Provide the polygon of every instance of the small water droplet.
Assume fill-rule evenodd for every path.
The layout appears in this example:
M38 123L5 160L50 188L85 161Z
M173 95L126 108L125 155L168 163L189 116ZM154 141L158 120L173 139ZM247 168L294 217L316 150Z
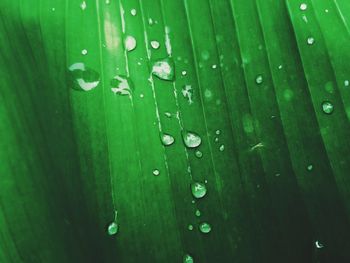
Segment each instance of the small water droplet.
M128 77L120 75L116 75L111 81L110 85L112 86L111 91L116 94L123 95L130 95L132 91L133 86L130 79Z
M195 215L198 217L202 216L201 215L200 209L199 211L198 208L195 212Z
M205 234L209 233L211 230L211 225L209 223L205 222L204 222L200 224L199 227L200 232L204 233Z
M349 87L350 85L350 84L349 80L345 80L344 83L344 84L345 87Z
M182 90L182 93L185 98L187 98L189 104L192 104L193 102L192 98L193 94L193 91L191 85L185 85Z
M159 49L160 45L161 44L157 41L153 40L152 42L151 40L151 45L153 49Z
M153 173L154 176L159 176L160 175L160 171L158 169L154 169L152 173Z
M202 158L203 154L201 151L197 150L195 153L195 156L198 158Z
M129 51L131 51L135 49L137 45L136 39L132 36L128 36L125 38L125 42L124 42L126 50Z
M173 60L170 58L166 58L164 59L158 60L152 63L152 74L159 78L159 79L172 81L175 77L175 66Z
M310 163L307 167L308 172L309 171L312 171L313 169L313 165L311 164Z
M100 82L100 78L99 74L95 71L87 67L86 67L84 63L79 62L73 64L68 68L69 72L69 84L70 82L72 88L76 90L83 91L89 91L97 87Z
M302 3L300 6L300 10L305 11L307 8L307 4L306 3Z
M281 65L279 65L278 68L280 70L284 67Z
M83 49L81 52L82 55L87 55L88 53L87 49Z
M206 195L207 191L206 185L203 183L197 182L195 182L191 184L191 188L192 194L196 199L202 198Z
M215 65L214 63L212 66L212 69L216 69L217 67L216 63Z
M154 22L152 18L150 18L148 19L148 23L151 27L154 23Z
M85 1L83 1L80 6L81 9L84 10L86 9L87 5Z
M216 135L220 135L221 133L221 131L220 130L216 130L215 133Z
M106 0L105 2L108 6L110 4L110 0Z
M198 147L201 143L201 138L197 133L193 132L184 131L182 134L183 140L186 147L190 148L194 148Z
M325 9L325 12L328 13L330 11L327 9Z
M194 228L192 224L189 224L188 226L188 230L192 231Z
M316 240L315 243L315 245L317 249L321 249L325 247L324 246L320 241Z
M172 113L166 112L165 111L164 115L169 118L171 118L172 115L170 114Z
M324 101L322 104L322 109L324 113L328 114L332 114L334 110L334 106L331 102L327 101Z
M54 12L56 9L53 7L51 10Z
M130 12L132 16L136 16L137 14L137 10L136 9L132 9Z
M115 222L113 222L109 224L108 229L108 234L111 236L117 234L118 230L118 224Z
M201 52L201 56L203 60L208 60L210 57L210 53L206 50L205 50Z
M184 255L183 259L183 263L194 263L194 261L192 257L190 255L186 254L187 255Z
M262 84L263 83L263 79L262 75L258 75L256 78L256 80L255 80L258 85Z
M182 76L186 76L187 75L187 71L183 71L181 72Z
M212 91L208 89L206 89L204 94L207 99L211 99L213 96Z
M221 152L224 151L225 147L226 146L222 145L219 147L219 149Z
M217 142L219 142L219 138L217 137L215 137L214 141Z
M163 145L168 146L172 145L175 141L174 137L172 135L164 133L162 133L161 136L161 141Z
M308 37L307 42L308 45L313 45L315 43L315 39L312 37Z

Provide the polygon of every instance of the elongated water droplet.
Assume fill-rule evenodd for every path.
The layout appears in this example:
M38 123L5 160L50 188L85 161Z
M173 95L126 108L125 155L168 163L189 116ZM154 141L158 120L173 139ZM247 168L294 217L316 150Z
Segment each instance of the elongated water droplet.
M137 45L136 39L132 36L128 36L125 38L125 42L124 42L126 50L129 51L131 51L135 49Z
M308 45L313 45L315 43L315 39L312 37L308 37L307 42Z
M163 133L161 135L161 140L163 145L168 146L172 145L175 141L174 137L169 134Z
M350 81L349 80L345 80L344 82L344 86L347 87L349 87L350 85Z
M127 77L122 75L116 75L111 81L110 85L112 86L111 91L116 94L121 95L130 95L132 91L133 87L131 80Z
M112 236L113 235L117 234L118 230L118 226L116 222L113 222L109 224L108 229L108 234Z
M300 10L305 11L307 8L307 4L306 3L302 3L300 6Z
M209 233L211 230L211 225L209 223L205 222L204 222L200 224L199 227L200 232L204 233L205 234Z
M160 171L158 169L154 169L153 171L153 175L156 176L160 175Z
M198 158L202 158L203 154L201 151L197 150L195 153L195 156Z
M191 191L193 196L198 199L202 198L206 195L207 191L206 185L203 183L199 182L195 182L191 184Z
M322 109L324 113L328 114L332 114L334 110L334 106L331 102L327 101L324 101L322 104Z
M84 63L79 62L73 64L68 68L69 72L69 81L73 89L81 91L89 91L97 87L100 82L100 78L99 74L95 71L87 67L86 67Z
M152 63L152 74L159 78L159 79L172 81L173 79L174 81L175 73L175 67L174 62L172 58L167 58L159 60L158 60Z
M192 257L188 254L184 255L183 259L183 263L194 263L194 261Z
M159 49L160 45L160 43L159 42L154 40L155 41L151 41L151 45L153 49Z
M256 80L255 80L258 85L262 84L263 83L263 79L262 75L258 75L256 78Z
M182 134L184 143L186 147L190 148L194 148L198 147L201 143L201 138L197 133L191 132L183 132Z

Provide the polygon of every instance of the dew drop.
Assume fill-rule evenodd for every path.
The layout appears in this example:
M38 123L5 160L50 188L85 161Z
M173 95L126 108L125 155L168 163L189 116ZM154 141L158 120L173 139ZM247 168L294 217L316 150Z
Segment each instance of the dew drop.
M201 143L201 138L197 133L193 132L183 132L182 135L185 146L189 148L194 148L198 147Z
M350 84L349 80L345 80L344 83L344 84L345 87L349 87L350 85Z
M129 51L131 51L135 49L137 45L136 39L132 36L128 36L125 38L125 42L124 42L126 50Z
M152 18L150 18L148 19L148 23L151 27L154 23L154 22Z
M197 182L195 182L191 184L191 191L193 196L198 199L202 198L206 195L207 191L206 185L203 183Z
M321 249L325 247L324 246L321 242L317 240L316 242L315 240L315 246L317 249Z
M315 39L312 37L308 37L307 42L308 45L313 45L315 43Z
M152 74L160 79L164 80L168 80L170 81L174 80L175 76L175 66L173 60L170 58L166 58L164 59L158 60L152 63Z
M202 158L203 154L201 151L197 150L195 153L195 156L198 158Z
M195 215L198 217L202 216L201 215L200 209L199 211L198 208L195 212Z
M151 41L151 47L154 49L159 49L160 45L160 43L159 42L154 40L155 41Z
M224 144L223 146L222 144L219 148L220 151L223 152L225 148Z
M192 104L193 102L192 98L193 94L193 91L191 85L185 85L182 90L182 92L183 96L187 99L189 104Z
M181 72L182 76L186 76L187 75L187 71L183 71Z
M263 83L263 79L262 75L258 75L256 78L256 80L255 80L258 85L262 84Z
M312 171L313 169L313 165L311 164L310 163L307 167L308 172L309 171Z
M165 112L164 115L169 118L171 118L171 116L172 116L170 112Z
M188 230L192 231L194 228L192 224L189 224L188 226Z
M160 171L158 169L154 169L152 173L153 173L154 176L159 176L160 175Z
M307 4L306 3L302 3L300 6L300 10L305 11L307 8Z
M325 114L332 114L334 110L334 106L331 102L327 101L324 101L322 104L322 109Z
M86 9L87 5L85 1L83 1L80 6L81 9L84 10Z
M221 133L221 131L220 130L216 130L215 133L216 135L220 135Z
M106 0L105 2L108 6L110 4L110 0Z
M183 263L194 263L193 256L192 258L189 254L185 254L187 255L184 255L183 259Z
M133 9L130 11L132 16L136 16L137 14L137 10L135 9Z
M172 145L175 141L174 137L172 135L164 133L162 133L161 136L161 141L164 146L168 146Z
M99 74L95 71L87 67L86 67L84 63L79 62L73 64L68 68L69 72L69 81L73 89L81 91L89 91L97 87L100 82L100 78Z
M117 234L118 230L118 226L116 222L113 222L109 224L108 229L108 234L111 236Z
M81 54L85 56L85 55L89 54L88 53L87 49L83 49L81 52Z
M201 52L201 56L203 60L208 60L210 57L210 53L206 50L205 50Z
M215 65L214 63L212 66L212 69L216 69L217 67L216 63Z
M121 75L116 75L111 81L110 85L112 86L111 91L116 94L121 95L130 95L132 91L133 86L130 79L128 77Z
M211 225L209 223L205 222L204 222L200 224L199 227L200 232L204 233L205 234L209 233L211 230Z

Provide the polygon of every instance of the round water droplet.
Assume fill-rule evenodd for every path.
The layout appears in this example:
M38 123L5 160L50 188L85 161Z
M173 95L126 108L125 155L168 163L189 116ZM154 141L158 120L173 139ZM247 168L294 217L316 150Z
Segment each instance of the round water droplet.
M195 156L198 158L202 158L203 154L201 151L197 150L195 153Z
M262 84L263 83L263 79L262 75L258 75L256 78L256 80L255 80L258 85Z
M311 164L310 163L307 167L308 172L309 171L312 171L313 169L313 165Z
M194 261L192 257L190 255L186 254L187 255L184 255L183 259L183 263L194 263Z
M136 16L137 14L137 10L135 9L133 9L130 11L132 16Z
M332 103L328 101L324 101L322 104L322 109L324 113L328 114L332 114L334 110L334 107Z
M308 45L313 45L315 43L315 39L312 37L308 37L307 42Z
M224 151L225 147L226 146L222 145L219 147L219 149L221 152Z
M100 81L100 77L98 73L90 68L86 67L84 63L79 62L73 64L68 68L69 72L69 79L68 77L69 82L69 86L76 90L83 91L89 91L95 88L99 85Z
M124 45L125 43L125 47L127 51L131 51L135 49L137 45L136 39L132 36L128 36L125 38Z
M216 130L215 133L216 135L220 135L221 133L221 131L220 130Z
M209 223L205 222L204 222L200 224L199 227L200 232L204 233L205 234L209 233L211 230L211 225Z
M188 230L192 231L194 228L192 224L189 224L188 226Z
M155 41L151 41L151 45L153 49L159 49L160 45L160 43L159 42L154 40Z
M82 55L87 55L88 53L87 49L83 49L81 52Z
M154 169L153 171L153 175L156 176L160 175L160 171L158 169Z
M172 58L167 58L159 60L158 60L152 63L152 74L159 78L159 79L172 81L175 77L175 66L173 61Z
M192 194L194 197L198 199L202 198L206 195L207 191L206 185L203 183L197 182L195 182L191 184L191 188Z
M198 217L202 216L201 215L200 209L199 211L198 208L195 212L195 215Z
M117 234L119 229L118 224L115 222L111 222L108 226L107 232L108 230L108 235L112 236Z
M216 63L215 65L214 63L212 66L212 69L216 69L217 67Z
M201 137L197 134L193 132L183 132L182 134L184 143L186 147L190 148L194 148L198 147L201 143Z
M131 81L132 80L127 77L122 75L117 75L111 80L110 85L112 86L111 91L116 94L121 95L130 95L133 89L133 86Z
M305 11L307 8L307 4L306 3L302 3L300 6L300 10Z
M161 135L161 141L163 145L168 146L172 145L175 141L174 137L169 134L164 133L162 134Z

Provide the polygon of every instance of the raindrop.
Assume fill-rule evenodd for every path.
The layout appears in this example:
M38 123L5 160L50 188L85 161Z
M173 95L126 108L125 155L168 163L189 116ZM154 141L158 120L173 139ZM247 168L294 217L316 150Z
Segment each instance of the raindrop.
M215 137L214 141L217 142L219 142L219 138L217 137Z
M321 242L317 240L316 242L315 240L315 245L317 249L321 249L325 247L324 246Z
M150 18L148 19L148 23L151 27L154 23L154 22L152 18Z
M201 143L201 138L197 133L193 132L186 132L186 131L182 133L184 143L186 147L190 148L194 148L198 147Z
M166 112L165 111L164 115L169 118L171 118L172 115L170 114L172 113Z
M202 198L206 195L207 191L206 185L203 183L197 182L195 182L191 184L191 188L192 194L196 199Z
M169 134L163 133L161 135L161 139L162 143L164 146L168 146L172 145L175 141L174 137Z
M313 165L311 164L310 163L307 167L308 172L309 171L312 171L313 169Z
M307 8L307 4L306 3L302 3L300 6L300 10L305 11Z
M87 55L88 53L87 49L83 49L81 52L82 55Z
M151 41L151 45L153 49L159 49L160 45L160 43L159 42L154 40L155 41Z
M131 51L135 49L137 44L136 39L132 36L128 36L125 38L125 42L124 42L126 50L129 51Z
M153 171L153 175L156 176L160 175L160 171L158 169L154 169Z
M345 87L349 87L350 85L350 84L349 80L345 80L344 83L344 84Z
M81 9L84 10L86 9L87 5L85 1L83 1L80 6Z
M207 50L203 50L205 51L202 51L201 56L203 60L208 60L210 58L210 54Z
M225 148L224 144L223 146L222 144L219 148L220 151L223 152Z
M106 0L105 2L108 6L110 4L110 0Z
M187 71L182 71L181 75L182 73L182 76L186 76L187 75Z
M334 110L334 106L331 102L327 101L324 101L322 104L322 109L324 113L328 114L332 114Z
M262 84L263 83L263 79L262 75L258 75L256 78L256 80L255 80L258 85Z
M212 69L216 69L217 67L216 63L215 65L214 63L212 66Z
M114 221L109 224L107 228L108 235L112 236L117 234L119 229L119 227L117 221L117 211L115 211Z
M199 227L200 232L207 234L208 233L211 231L211 225L209 223L205 222L204 222L200 224Z
M152 74L159 78L159 79L172 81L175 77L175 66L173 60L170 58L166 58L164 59L158 60L152 63Z
M189 224L188 226L188 230L192 231L194 228L192 224Z
M195 212L195 215L198 217L202 216L201 215L200 209L199 211L198 208Z
M203 154L201 151L197 150L195 153L195 156L198 158L202 158Z
M308 45L313 45L315 41L316 40L312 37L308 37L307 42Z
M116 75L111 81L110 85L112 86L111 91L116 94L123 95L130 95L132 91L133 86L130 79L128 77L120 75Z
M75 63L73 64L68 68L69 72L69 80L73 89L81 91L89 91L97 87L100 82L100 78L99 74L95 71L91 69L86 67L84 63Z
M54 12L56 9L53 7L51 10Z
M192 257L190 255L186 254L187 255L184 255L183 259L183 263L194 263L194 261Z
M220 135L221 133L221 131L220 130L216 130L215 133L216 135Z
M131 11L131 15L134 16L138 15L137 14L137 10L136 9L132 9Z

